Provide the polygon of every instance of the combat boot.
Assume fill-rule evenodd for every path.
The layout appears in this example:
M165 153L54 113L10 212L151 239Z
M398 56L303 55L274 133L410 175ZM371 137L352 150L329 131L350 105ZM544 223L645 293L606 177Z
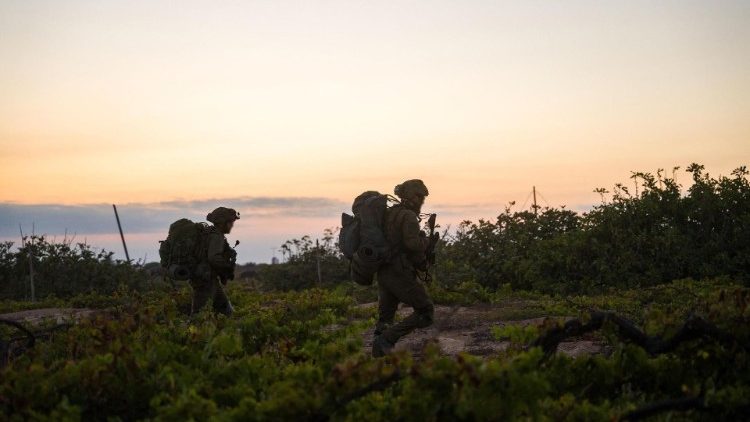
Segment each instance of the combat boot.
M372 349L372 353L373 357L382 357L391 352L395 346L395 345L389 342L385 337L381 335L376 337L373 342Z

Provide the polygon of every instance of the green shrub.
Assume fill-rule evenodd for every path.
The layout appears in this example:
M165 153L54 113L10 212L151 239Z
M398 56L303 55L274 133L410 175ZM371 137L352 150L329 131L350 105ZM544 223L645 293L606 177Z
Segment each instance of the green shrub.
M697 279L726 275L746 283L750 282L750 194L746 167L740 167L728 177L711 178L702 166L694 164L687 168L694 181L685 194L673 177L665 177L660 169L655 176L648 173L633 173L633 179L641 184L640 192L634 194L621 184L616 185L612 198L587 213L579 214L565 209L545 208L536 213L528 211L513 212L508 208L493 221L463 222L454 235L440 245L437 270L439 283L450 287L466 280L474 280L484 286L494 289L508 282L513 288L559 293L602 291L609 287L628 288L650 286L690 277ZM599 188L603 198L607 191Z
M57 243L51 242L43 236L34 236L24 239L24 245L14 251L12 242L0 243L0 299L27 300L31 297L29 276L30 272L29 260L33 258L34 285L36 298L45 298L49 296L65 298L80 294L91 293L110 294L122 286L130 290L144 291L154 286L147 272L141 270L139 266L113 259L113 253L102 250L97 252L88 245L81 243L74 245L68 242Z

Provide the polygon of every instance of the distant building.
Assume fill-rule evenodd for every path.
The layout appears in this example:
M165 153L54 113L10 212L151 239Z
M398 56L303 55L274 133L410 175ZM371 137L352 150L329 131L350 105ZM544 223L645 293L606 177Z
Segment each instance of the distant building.
M271 261L271 264L274 265L279 264L279 259L277 257L273 257Z

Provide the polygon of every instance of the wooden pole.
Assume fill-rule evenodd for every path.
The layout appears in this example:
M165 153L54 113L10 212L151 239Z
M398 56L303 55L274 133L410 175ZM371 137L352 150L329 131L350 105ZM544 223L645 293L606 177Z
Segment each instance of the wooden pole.
M116 206L117 205L113 204L113 207L116 218L117 223L123 246L127 261L127 262L131 262L130 261L129 255L125 240L119 217Z

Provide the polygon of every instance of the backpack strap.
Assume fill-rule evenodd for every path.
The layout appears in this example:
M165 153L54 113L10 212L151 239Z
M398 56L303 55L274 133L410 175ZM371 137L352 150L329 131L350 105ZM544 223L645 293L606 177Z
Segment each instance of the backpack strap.
M201 232L199 246L199 250L197 255L200 259L200 262L207 261L208 246L209 240L210 235L214 233L219 233L218 229L215 226L204 223L197 223L201 225Z
M396 203L388 209L384 226L384 231L389 247L389 255L387 259L387 263L391 261L396 257L403 253L404 249L402 246L402 240L397 242L390 236L392 230L401 230L404 222L404 217L406 209L404 207L401 203Z

